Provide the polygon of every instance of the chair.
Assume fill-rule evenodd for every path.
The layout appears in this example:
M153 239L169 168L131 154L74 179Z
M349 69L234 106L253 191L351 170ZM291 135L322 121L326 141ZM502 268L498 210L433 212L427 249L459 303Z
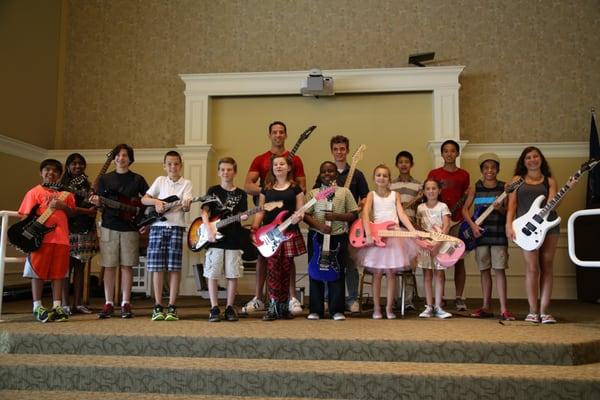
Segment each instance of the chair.
M414 274L412 270L406 271L397 271L396 276L400 278L400 285L401 305L400 304L401 311L401 315L404 316L405 312L404 302L406 293L406 280L408 279L413 281L414 292L414 297L418 297L417 287L416 283L416 279ZM364 270L361 276L359 284L359 299L361 310L365 301L364 296L364 285L372 285L373 274L370 271ZM365 278L370 277L368 280Z

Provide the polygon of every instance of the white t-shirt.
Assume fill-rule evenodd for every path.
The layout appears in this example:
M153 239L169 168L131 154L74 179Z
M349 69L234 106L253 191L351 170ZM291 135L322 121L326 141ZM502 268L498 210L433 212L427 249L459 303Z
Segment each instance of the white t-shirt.
M448 207L445 203L438 201L436 205L432 208L429 208L426 203L420 204L417 209L417 220L420 221L420 225L425 231L430 232L435 231L434 226L441 228L443 227L443 215L451 215L450 211Z
M173 181L166 176L158 176L146 193L154 198L163 199L173 195L178 196L180 200L188 198L192 198L192 185L191 181L182 177L176 182ZM153 226L178 226L185 227L186 225L183 212L180 207L179 209L167 212L163 215L168 219L165 221L159 221L153 224Z

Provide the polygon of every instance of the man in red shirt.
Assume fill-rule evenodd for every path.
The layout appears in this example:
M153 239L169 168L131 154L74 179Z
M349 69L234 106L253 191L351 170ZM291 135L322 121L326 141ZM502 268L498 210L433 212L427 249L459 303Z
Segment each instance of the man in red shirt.
M460 148L458 143L453 140L445 140L441 146L441 154L444 161L444 166L430 171L428 175L428 179L433 179L441 183L441 201L445 203L452 212L450 234L454 236L458 236L458 230L463 219L461 210L463 205L470 182L470 178L469 174L466 170L459 168L456 164L456 159L460 153ZM466 279L466 273L463 258L455 264L454 276L456 296L456 311L464 311L467 309L463 295Z
M269 126L268 135L271 142L271 149L266 152L255 157L250 167L245 180L244 188L247 193L253 196L255 200L255 204L258 204L258 196L260 192L271 166L271 158L276 155L288 156L290 152L285 149L285 141L287 138L287 129L285 124L280 121L274 121ZM266 277L266 259L259 253L256 265L256 276L255 297L246 304L242 309L242 314L247 314L251 312L265 310L264 302L261 300ZM292 159L292 172L296 182L303 192L306 192L306 179L302 161L298 156L294 155ZM290 289L290 303L289 308L293 315L303 312L300 303L296 298L295 287L295 264L291 270Z

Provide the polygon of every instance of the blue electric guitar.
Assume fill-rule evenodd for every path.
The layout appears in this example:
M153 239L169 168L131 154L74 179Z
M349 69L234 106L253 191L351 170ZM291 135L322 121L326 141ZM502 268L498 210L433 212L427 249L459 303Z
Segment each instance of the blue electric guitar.
M315 280L328 282L337 280L339 277L340 266L337 258L340 248L340 244L339 242L335 249L331 249L330 242L331 234L323 234L322 246L316 233L313 237L313 256L309 262L308 271L310 277ZM331 212L333 207L333 199L336 193L334 192L327 196L326 211ZM325 224L330 227L331 225L331 221L326 221Z
M476 237L467 221L463 221L459 229L459 233L458 237L465 243L466 250L469 251L473 250L478 244L481 237ZM478 207L472 217L473 222L479 227L484 221L494 210L494 204L490 204L487 208L483 206ZM521 178L520 178L507 186L504 192L497 197L494 201L500 203L507 197L507 195L519 188L525 181ZM483 230L482 235L486 232Z

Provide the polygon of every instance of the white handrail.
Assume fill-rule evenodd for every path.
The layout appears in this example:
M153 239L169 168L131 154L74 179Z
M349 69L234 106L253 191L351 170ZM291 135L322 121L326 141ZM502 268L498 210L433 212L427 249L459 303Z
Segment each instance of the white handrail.
M2 317L2 305L4 289L5 263L16 263L25 261L25 257L6 257L7 236L8 224L8 219L11 217L19 217L19 214L15 211L10 211L2 210L0 212L1 222L0 245L0 322Z
M592 215L600 215L600 209L588 209L584 210L580 210L576 212L571 215L568 221L568 247L569 255L573 263L579 266L584 267L600 267L600 260L592 261L587 261L581 260L576 256L575 251L575 236L574 227L575 219L581 216Z

